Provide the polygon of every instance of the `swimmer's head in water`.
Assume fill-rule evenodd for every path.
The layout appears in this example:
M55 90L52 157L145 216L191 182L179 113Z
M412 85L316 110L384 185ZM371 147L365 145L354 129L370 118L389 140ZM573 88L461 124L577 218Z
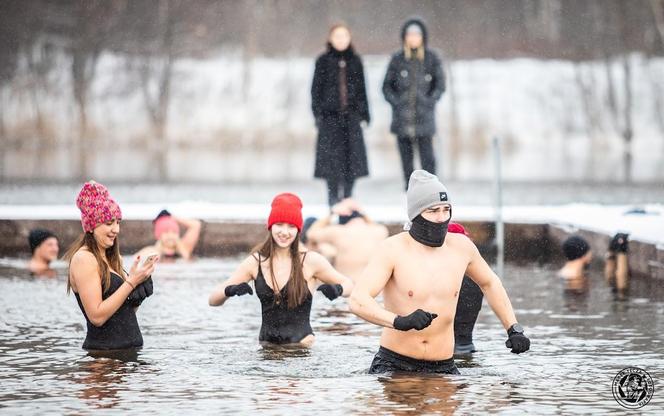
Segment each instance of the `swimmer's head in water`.
M298 231L301 231L303 226L302 209L302 203L299 197L291 193L283 193L276 196L273 200L271 206L271 211L268 219L267 228L271 229L274 224L279 223L285 223L290 224L297 228Z
M440 182L436 176L424 170L415 170L410 176L407 193L407 208L409 221L413 221L414 218L421 214L426 210L435 206L442 205L451 205L451 203L446 187Z
M354 209L350 215L340 215L339 218L339 223L340 225L344 225L356 218L360 218L365 219L364 215L360 212Z
M164 215L157 218L154 222L154 235L156 240L163 241L161 242L168 245L172 245L176 244L179 238L180 230L179 225L175 218L169 215Z
M587 241L581 237L577 235L572 235L565 240L562 245L562 249L564 254L568 261L576 260L585 256L590 253L590 247Z
M34 258L40 259L43 261L50 262L56 260L59 254L59 243L57 238L51 231L43 229L34 229L30 231L28 239L32 254Z
M49 230L43 229L34 229L29 232L28 238L28 242L32 253L34 254L36 249L45 242L49 239L53 238L57 241L56 235Z
M86 182L76 198L76 204L81 213L81 220L84 231L90 233L99 225L114 220L121 220L122 214L119 205L111 197L106 187L93 181Z

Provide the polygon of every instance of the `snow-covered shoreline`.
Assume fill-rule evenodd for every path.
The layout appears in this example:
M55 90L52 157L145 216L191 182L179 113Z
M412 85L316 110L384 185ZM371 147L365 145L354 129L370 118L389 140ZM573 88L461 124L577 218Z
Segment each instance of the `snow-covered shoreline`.
M635 207L631 205L614 205L584 204L575 204L557 205L503 206L502 216L506 223L550 224L563 226L572 231L576 229L591 231L612 235L618 232L628 232L632 240L664 246L664 204L650 204L640 206L646 213L626 213ZM241 204L213 203L201 201L181 201L183 202L142 204L124 203L122 207L124 220L152 220L157 212L166 207L175 215L179 215L198 218L211 222L262 222L268 215L269 207L265 204ZM0 220L75 220L80 218L78 210L72 205L0 205ZM370 217L377 221L388 223L399 223L404 221L406 215L404 205L366 205L365 210ZM462 206L454 206L454 219L461 222L468 221L492 221L496 218L494 208L490 206ZM325 216L329 209L324 205L307 205L302 212L306 216Z

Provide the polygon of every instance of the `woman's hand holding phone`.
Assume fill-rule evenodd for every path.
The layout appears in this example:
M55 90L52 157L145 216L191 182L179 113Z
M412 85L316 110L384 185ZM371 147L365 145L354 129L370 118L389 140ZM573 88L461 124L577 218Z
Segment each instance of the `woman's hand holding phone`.
M159 259L159 254L151 254L146 256L142 259L140 255L135 259L131 269L129 273L128 279L130 283L136 286L140 284L153 274L156 263Z

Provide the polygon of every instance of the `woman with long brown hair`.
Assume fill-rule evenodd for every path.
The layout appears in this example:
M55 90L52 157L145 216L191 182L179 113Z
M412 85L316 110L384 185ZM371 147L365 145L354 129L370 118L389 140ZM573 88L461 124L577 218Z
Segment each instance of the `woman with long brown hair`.
M301 249L299 243L299 235L302 229L302 204L299 198L293 194L286 193L275 196L267 226L269 231L264 242L254 248L251 255L244 260L230 278L213 291L209 299L210 306L221 306L230 297L254 293L248 282L254 281L256 293L260 300L262 308L262 323L259 337L260 343L283 344L302 344L310 347L314 340L314 335L309 320L314 290L321 291L328 299L332 300L340 296L348 297L352 289L351 280L337 272L323 256L317 253Z
M82 348L89 350L115 350L141 347L143 343L142 335L137 321L135 308L148 296L152 294L151 275L159 256L152 256L139 266L140 258L136 259L128 275L123 269L118 237L122 215L120 208L103 185L90 181L84 185L77 198L76 203L81 213L81 219L84 232L72 245L65 256L69 263L69 272L67 292L73 291L79 306L87 322L87 334Z

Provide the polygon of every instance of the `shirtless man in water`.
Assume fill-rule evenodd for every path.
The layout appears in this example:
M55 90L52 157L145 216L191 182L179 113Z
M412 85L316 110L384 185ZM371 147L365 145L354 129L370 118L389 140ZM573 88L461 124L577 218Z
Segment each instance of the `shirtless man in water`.
M354 281L358 279L366 266L376 245L388 237L388 229L383 225L375 223L366 216L357 202L350 199L345 199L332 207L331 213L328 217L316 220L306 232L307 241L319 246L325 244L332 246L335 252L334 267L342 274L349 277ZM332 224L333 215L338 215L340 224Z
M350 298L350 310L365 320L384 327L379 350L372 363L369 373L398 372L421 372L459 374L453 360L454 346L453 324L458 297L464 273L477 283L508 334L506 345L515 354L529 350L530 340L523 334L523 328L518 324L509 299L498 276L492 271L471 240L462 234L446 233L452 210L446 189L436 176L418 169L411 175L407 192L409 225L408 230L387 239L380 244L361 277L357 282ZM384 308L373 298L383 291Z

